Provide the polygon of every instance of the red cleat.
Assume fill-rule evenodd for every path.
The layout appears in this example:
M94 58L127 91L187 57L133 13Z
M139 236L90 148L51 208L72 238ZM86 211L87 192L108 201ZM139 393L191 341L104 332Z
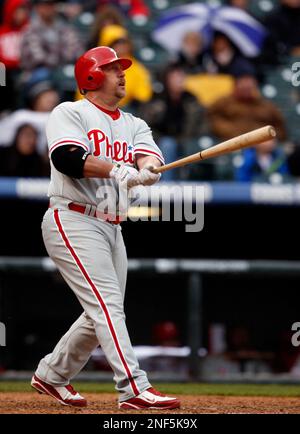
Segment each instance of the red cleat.
M48 384L41 380L34 374L31 381L31 386L39 392L50 396L54 398L62 404L65 405L80 407L84 407L87 406L87 402L85 398L82 397L79 393L75 391L71 385L63 386L53 386Z
M152 387L138 395L125 401L119 402L119 409L153 409L164 410L171 409L180 408L180 403L179 399L166 396L162 394L153 388Z

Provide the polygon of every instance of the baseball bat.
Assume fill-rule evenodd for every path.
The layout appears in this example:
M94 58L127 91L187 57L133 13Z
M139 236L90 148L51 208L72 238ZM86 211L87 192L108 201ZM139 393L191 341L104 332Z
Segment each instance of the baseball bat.
M276 135L276 129L272 126L269 125L258 129L256 129L228 140L220 143L204 150L178 160L160 167L153 169L153 173L161 173L171 169L177 168L192 163L215 157L239 150L245 148L262 143L275 137Z

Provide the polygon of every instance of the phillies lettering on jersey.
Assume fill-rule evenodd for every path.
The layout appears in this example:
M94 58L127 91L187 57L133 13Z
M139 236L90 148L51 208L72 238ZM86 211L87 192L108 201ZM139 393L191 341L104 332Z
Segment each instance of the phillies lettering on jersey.
M118 140L112 143L109 142L109 138L104 132L99 129L95 129L88 132L88 138L92 141L94 149L93 156L98 157L102 155L102 151L106 158L110 158L116 162L121 162L128 163L133 166L134 160L133 146L127 144L127 142L122 140ZM102 149L104 144L104 149L105 150L101 151L101 147Z
M164 161L161 151L154 142L151 130L144 120L119 110L112 112L102 109L86 99L75 102L65 102L57 106L52 112L49 118L46 130L50 157L53 150L60 146L73 144L82 147L99 159L110 162L116 162L130 166L134 166L136 154L150 155L158 158L164 165ZM59 172L51 162L51 179L48 193L49 197L62 197L75 202L97 205L97 190L103 186L111 186L116 189L116 184L113 179L95 178L85 178L77 179L71 178Z

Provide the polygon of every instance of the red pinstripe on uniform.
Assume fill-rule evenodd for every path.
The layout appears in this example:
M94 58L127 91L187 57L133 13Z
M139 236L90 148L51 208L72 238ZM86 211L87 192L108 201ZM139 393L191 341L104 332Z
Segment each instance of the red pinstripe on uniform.
M140 393L134 380L131 373L121 349L118 339L107 308L101 296L82 263L71 245L63 228L60 219L57 208L54 211L54 218L59 231L62 238L67 248L71 254L81 272L89 284L101 307L105 315L109 328L111 334L113 338L114 343L125 370L133 391L136 396Z

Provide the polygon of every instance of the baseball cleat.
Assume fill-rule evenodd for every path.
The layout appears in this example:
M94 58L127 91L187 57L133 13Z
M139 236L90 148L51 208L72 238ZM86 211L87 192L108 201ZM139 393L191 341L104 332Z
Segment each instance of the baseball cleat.
M48 384L41 380L34 374L31 381L31 386L35 389L40 393L48 395L54 398L62 404L65 405L80 407L84 407L87 406L87 402L85 398L82 397L79 393L75 391L71 385L63 386L53 386Z
M164 410L171 409L180 408L180 400L176 398L169 397L162 394L153 388L151 387L146 390L138 395L125 401L119 402L119 409L153 409Z

